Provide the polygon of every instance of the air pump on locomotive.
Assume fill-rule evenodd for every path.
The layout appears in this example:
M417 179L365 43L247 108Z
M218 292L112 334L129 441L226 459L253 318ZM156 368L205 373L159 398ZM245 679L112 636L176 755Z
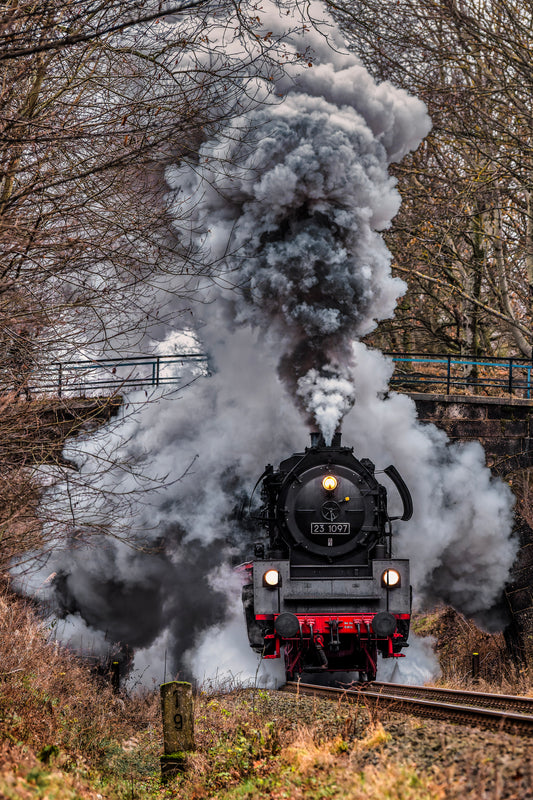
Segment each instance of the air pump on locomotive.
M403 503L402 517L389 517L387 509L387 489L376 480L374 464L368 459L356 459L352 448L341 446L340 434L336 434L331 445L327 446L320 434L311 434L311 447L282 461L277 471L269 464L259 480L263 505L255 517L268 534L254 544L254 558L243 565L246 583L243 588L243 602L250 646L265 659L279 658L284 650L287 679L292 679L296 673L326 671L358 672L360 679L374 680L376 673L378 651L386 658L402 656L401 649L407 646L411 608L411 592L408 560L391 557L391 520L396 519L408 520L413 513L410 492L395 467L389 466L384 471L397 488Z

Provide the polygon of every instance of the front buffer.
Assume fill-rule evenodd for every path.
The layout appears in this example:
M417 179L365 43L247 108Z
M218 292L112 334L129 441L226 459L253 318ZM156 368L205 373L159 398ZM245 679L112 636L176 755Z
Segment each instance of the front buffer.
M289 560L257 560L246 564L247 583L243 588L243 600L250 646L265 659L279 658L284 650L286 674L289 681L302 672L358 672L361 680L375 680L378 651L385 658L402 657L401 649L407 646L411 607L411 598L408 561L403 559L371 560L371 577L291 579Z

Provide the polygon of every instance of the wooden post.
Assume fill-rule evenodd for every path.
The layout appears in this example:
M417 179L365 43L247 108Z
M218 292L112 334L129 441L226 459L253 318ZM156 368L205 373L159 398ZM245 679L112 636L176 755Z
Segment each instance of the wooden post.
M120 663L114 659L111 664L111 671L110 669L111 677L111 683L114 694L118 694L120 690Z
M184 770L186 763L186 754L195 749L194 738L194 728L192 686L189 682L172 681L160 685L162 710L164 742L164 754L161 758L161 774L164 779Z
M472 655L472 679L476 681L479 679L480 667L480 658L479 653L475 652Z

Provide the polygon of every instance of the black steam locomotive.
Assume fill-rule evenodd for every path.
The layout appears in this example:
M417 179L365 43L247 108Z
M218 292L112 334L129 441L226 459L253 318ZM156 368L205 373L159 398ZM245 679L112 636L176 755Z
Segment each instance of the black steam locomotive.
M254 559L242 565L246 577L243 589L243 603L250 646L265 659L280 658L283 648L287 678L292 679L296 673L322 671L358 672L361 680L375 680L378 650L385 658L402 657L401 649L407 646L411 608L411 592L408 560L391 558L391 519L387 511L387 489L376 480L374 465L369 459L356 459L351 448L342 446L338 433L328 447L320 434L311 434L311 447L282 461L277 471L269 464L259 480L263 505L255 517L268 534L254 544ZM384 471L396 486L403 502L402 521L412 516L412 500L408 489L395 467L389 466Z

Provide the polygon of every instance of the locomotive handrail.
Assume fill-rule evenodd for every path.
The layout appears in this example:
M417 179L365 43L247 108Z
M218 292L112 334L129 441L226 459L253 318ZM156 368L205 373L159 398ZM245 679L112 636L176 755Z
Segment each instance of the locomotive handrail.
M432 391L431 387L437 387L439 392L449 395L461 390L465 390L471 393L491 394L497 396L502 394L520 396L531 400L533 361L530 359L511 357L506 358L489 356L479 357L444 354L413 353L393 351L384 352L395 362L395 371L390 382L393 387L410 388L421 391Z
M413 504L411 494L405 482L399 472L393 465L388 465L383 471L392 481L396 487L403 504L403 514L399 517L390 517L391 520L401 519L403 521L407 521L411 519L413 512Z

